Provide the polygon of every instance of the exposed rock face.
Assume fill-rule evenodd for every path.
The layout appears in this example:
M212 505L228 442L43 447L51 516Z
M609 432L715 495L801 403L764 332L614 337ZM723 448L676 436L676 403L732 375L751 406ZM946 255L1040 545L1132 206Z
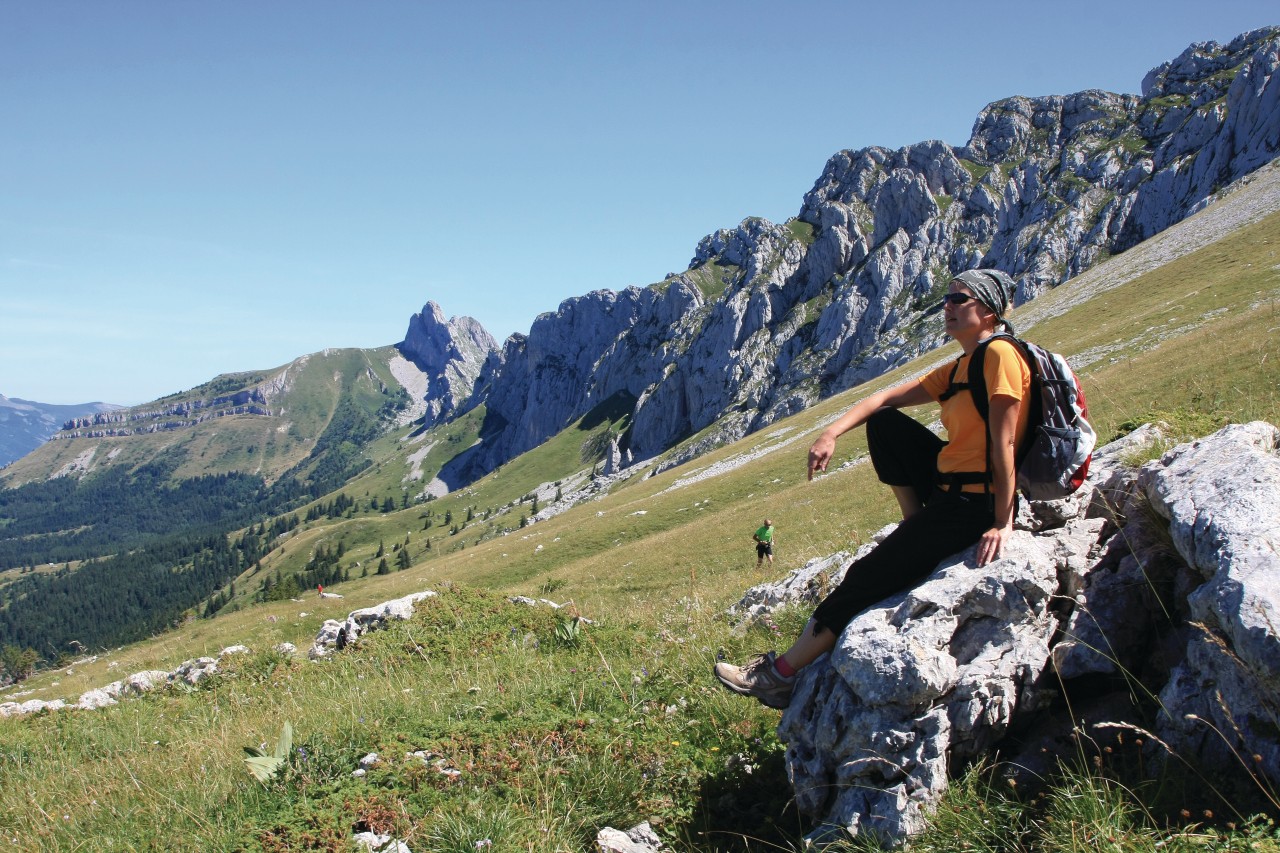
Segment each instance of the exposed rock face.
M1144 469L1137 487L1161 516L1169 520L1174 547L1194 572L1185 579L1190 584L1202 582L1187 595L1186 619L1195 628L1187 635L1184 655L1159 697L1167 713L1160 718L1159 729L1167 742L1226 767L1245 754L1273 779L1280 768L1280 744L1275 733L1280 714L1280 459L1280 430L1257 423L1228 429Z
M446 322L440 307L433 302L428 302L419 313L411 317L404 341L399 344L400 352L425 372L427 380L425 424L429 427L457 412L460 405L470 397L487 359L498 350L497 342L477 321L469 317L455 317Z
M793 700L779 725L799 809L816 822L897 840L921 830L952 772L997 745L1027 779L1053 770L1054 751L1083 717L1093 743L1115 743L1115 731L1154 728L1148 761L1167 757L1155 744L1201 761L1205 769L1239 775L1242 769L1273 780L1280 769L1280 608L1280 431L1267 423L1228 427L1201 441L1175 448L1135 473L1117 462L1139 436L1099 451L1089 486L1073 499L1020 514L1018 529L1000 561L975 569L971 550L946 561L922 584L859 614L841 636L835 649L802 672ZM760 619L787 598L808 603L820 595L813 580L832 567L814 562L785 583L751 591L734 612ZM1063 699L1079 689L1084 697L1073 699L1065 724ZM1112 694L1099 695L1098 684L1111 684ZM1067 745L1062 754L1078 754L1079 744ZM1132 698L1159 695L1158 704Z
M1200 43L1146 75L1141 96L1092 91L1042 98L1013 97L990 105L977 116L969 142L959 149L935 140L893 151L875 147L833 155L808 194L796 219L782 226L755 218L702 239L687 271L650 287L588 293L537 319L527 336L515 336L486 364L470 406L485 402L491 418L482 446L467 462L467 477L478 476L550 437L615 394L626 393L638 401L622 449L646 460L719 420L717 430L699 443L704 449L759 429L826 396L865 381L942 343L943 335L925 313L950 275L975 265L996 266L1015 276L1021 303L1200 210L1221 189L1280 154L1280 28L1244 34L1227 45Z

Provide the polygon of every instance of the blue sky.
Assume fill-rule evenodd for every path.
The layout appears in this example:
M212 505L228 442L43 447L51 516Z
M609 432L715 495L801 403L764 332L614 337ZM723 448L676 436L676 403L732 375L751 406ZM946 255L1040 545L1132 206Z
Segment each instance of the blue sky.
M199 384L220 373L270 368L326 347L376 347L401 341L411 316L432 299L449 315L472 315L501 340L568 298L598 289L650 284L685 268L701 236L755 215L780 222L795 214L829 156L844 148L899 147L930 138L963 145L980 108L1005 96L1070 93L1091 88L1137 93L1147 71L1198 41L1221 40L1280 21L1273 2L896 3L808 2L475 2L279 0L255 2L0 0L0 394L51 403L140 403Z

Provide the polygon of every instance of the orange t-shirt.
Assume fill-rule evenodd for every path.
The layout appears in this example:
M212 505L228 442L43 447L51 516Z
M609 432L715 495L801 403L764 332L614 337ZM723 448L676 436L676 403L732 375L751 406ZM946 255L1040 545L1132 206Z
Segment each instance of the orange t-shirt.
M941 402L941 419L949 441L939 454L937 464L940 473L986 472L987 435L986 425L973 402L971 394L962 391ZM1024 402L1030 391L1030 369L1014 343L1004 339L996 339L987 346L983 366L989 399L1000 393ZM933 399L938 400L949 386L954 366L956 383L967 383L970 356L962 355L958 364L950 361L920 378L920 383ZM1015 436L1015 447L1020 446L1027 429L1030 408L1024 404L1019 410ZM966 484L962 490L981 492L985 490L982 484Z

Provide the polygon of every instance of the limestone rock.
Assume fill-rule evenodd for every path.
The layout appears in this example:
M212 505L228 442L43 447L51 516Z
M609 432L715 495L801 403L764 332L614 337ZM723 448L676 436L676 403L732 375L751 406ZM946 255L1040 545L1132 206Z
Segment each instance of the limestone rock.
M454 317L446 322L441 308L433 302L428 302L419 313L411 317L404 341L398 345L401 353L423 371L427 379L425 425L429 427L458 412L459 406L472 396L485 363L498 349L497 343L479 323L470 317Z
M20 703L12 702L0 703L0 717L12 717L25 716L45 711L51 711L60 710L67 706L65 701L60 699L52 700L44 700L32 699Z
M1195 629L1188 636L1184 660L1176 666L1160 700L1170 713L1161 716L1158 732L1169 744L1229 766L1235 754L1260 757L1261 769L1272 775L1280 768L1280 743L1274 723L1280 716L1280 502L1280 431L1268 423L1231 426L1190 446L1179 448L1143 468L1138 484L1161 516L1169 519L1171 539L1179 554L1205 580L1187 596L1188 618Z
M211 657L203 657L186 661L179 665L171 676L174 681L180 681L190 685L196 685L208 677L218 672L218 659Z
M411 853L410 849L406 843L391 836L370 831L356 833L353 837L353 842L361 853Z
M599 831L596 841L596 847L599 853L656 853L666 849L661 840L646 821L624 832L611 827L607 827Z
M923 583L860 613L841 635L834 650L803 671L778 728L800 811L816 822L897 842L923 828L951 773L999 746L1012 773L1024 779L1052 770L1055 748L1082 726L1092 744L1115 743L1115 733L1140 729L1154 713L1156 738L1147 738L1152 759L1168 756L1149 744L1161 741L1178 755L1194 755L1207 772L1249 771L1270 778L1280 769L1280 429L1262 423L1228 427L1204 439L1167 450L1160 458L1134 470L1135 448L1160 439L1155 428L1099 449L1085 494L1051 512L1028 511L999 560L981 569L972 564L972 549L946 561ZM811 605L813 594L799 576L815 572L816 562L768 594L758 590L734 610L739 615L757 615L787 598ZM1062 516L1062 526L1044 526L1044 518ZM1064 701L1080 688L1084 701Z
M324 622L307 656L314 660L327 656L330 652L341 649L348 643L354 642L367 631L376 630L392 620L407 620L413 617L415 605L420 601L438 595L433 590L414 593L370 607L352 611L344 621L329 619Z
M1049 606L1058 586L1055 555L1032 535L1020 531L1013 536L1002 559L979 570L973 567L970 552L948 562L923 584L857 616L842 635L833 653L803 671L791 704L780 722L779 735L788 744L786 758L801 812L858 832L869 832L886 839L900 838L922 830L929 809L946 789L948 762L979 755L1006 732L1020 699L1031 693L1048 662L1049 643L1059 625Z
M169 682L171 673L161 670L149 670L139 672L126 677L120 684L121 693L138 695L149 692L163 686Z
M849 563L865 554L875 544L869 544L859 549L852 557L846 551L813 559L781 580L757 585L747 590L742 599L729 610L729 616L746 624L764 619L783 605L802 604L816 606L830 589L840 582Z
M117 704L117 699L108 694L104 689L98 688L86 692L81 695L76 703L75 707L84 710L93 710Z

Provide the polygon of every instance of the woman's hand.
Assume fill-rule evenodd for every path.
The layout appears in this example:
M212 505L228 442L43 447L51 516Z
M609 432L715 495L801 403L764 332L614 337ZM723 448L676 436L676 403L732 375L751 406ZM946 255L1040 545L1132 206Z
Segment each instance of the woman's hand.
M1004 527L993 527L984 532L978 543L976 552L977 566L982 567L998 559L1003 552L1004 544L1012 533L1012 525Z
M865 423L874 412L883 407L899 408L927 403L932 400L924 386L917 380L910 380L892 388L875 393L857 403L823 432L810 448L808 460L808 478L811 482L816 472L825 472L834 454L837 437Z
M836 443L835 438L824 432L814 443L809 450L808 463L808 480L811 482L816 472L825 472L828 464L834 453Z

